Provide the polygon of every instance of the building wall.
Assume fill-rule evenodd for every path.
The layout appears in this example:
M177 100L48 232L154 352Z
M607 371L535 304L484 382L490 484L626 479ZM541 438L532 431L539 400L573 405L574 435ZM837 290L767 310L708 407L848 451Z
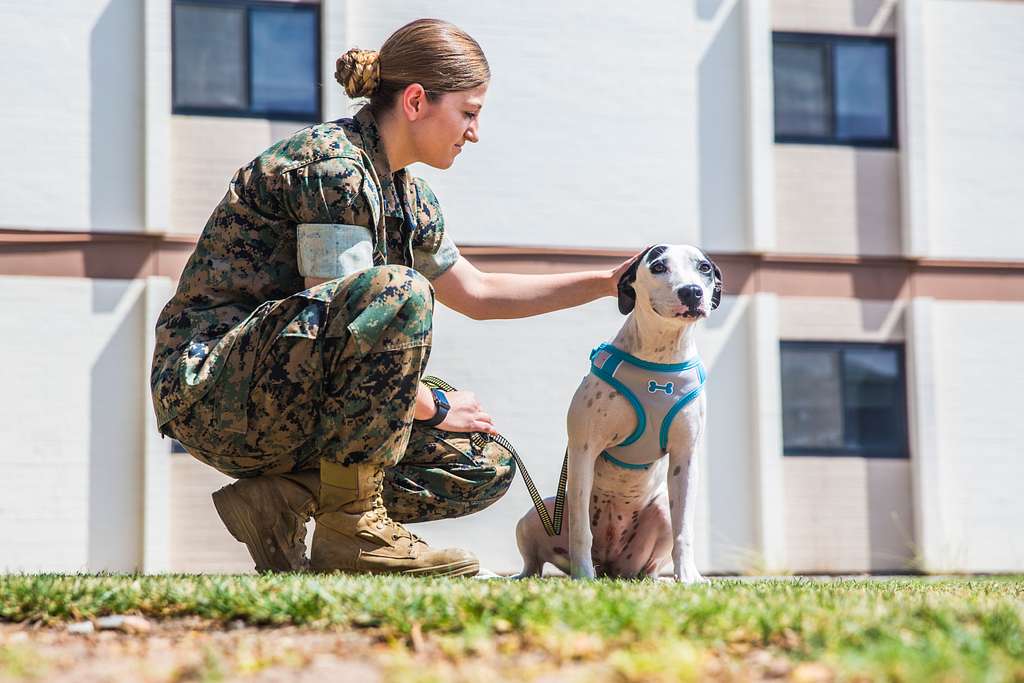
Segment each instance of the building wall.
M1024 364L1016 342L1024 333L1024 304L944 301L932 302L931 338L935 384L936 467L940 469L937 488L927 494L941 497L942 506L936 522L944 531L942 540L932 551L945 568L962 571L1018 571L1024 564L1024 542L1019 527L1024 517L1024 501L1015 482L1020 481L1024 428L1016 408L1024 381Z
M179 116L172 116L171 127L170 191L172 199L170 206L170 228L172 232L199 235L214 208L224 195L235 172L275 142L308 125L304 123L225 117Z
M1024 42L1021 38L1021 28L1024 23L1024 4L1012 2L943 0L925 3L924 121L926 141L928 215L932 256L959 258L1024 259L1024 232L1011 226L1019 225L1019 184L1016 180L1024 147L1024 119L1019 115L1024 105Z
M148 352L144 347L144 281L75 278L0 277L0 337L5 343L4 391L0 395L0 483L0 571L132 571L142 566L143 485L142 432L149 404L144 398Z
M785 564L789 570L802 572L903 571L915 568L914 506L911 463L908 459L887 460L853 457L782 456L784 472L785 542ZM779 302L779 339L785 341L898 342L905 340L905 300L892 301L799 297L784 297Z
M772 0L773 23L775 30L790 31L875 35L893 35L895 31L897 2L893 0Z
M865 149L843 146L779 144L775 146L777 248L779 252L851 255L896 255L901 253L900 192L898 152L884 149Z
M108 231L137 230L142 226L143 130L142 87L142 4L136 0L55 0L51 2L0 2L0 32L5 74L0 90L4 139L19 147L0 168L0 227Z

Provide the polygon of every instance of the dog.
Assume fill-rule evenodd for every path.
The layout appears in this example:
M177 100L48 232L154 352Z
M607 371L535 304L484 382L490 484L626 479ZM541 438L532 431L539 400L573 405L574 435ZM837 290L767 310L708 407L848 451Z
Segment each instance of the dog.
M529 510L516 525L516 539L524 563L520 578L540 575L546 561L575 578L656 578L671 555L674 580L690 584L704 581L694 561L694 516L697 476L696 448L705 428L706 398L703 390L706 372L696 352L695 325L719 306L722 290L722 271L698 248L682 245L656 245L645 250L618 282L618 307L627 318L612 343L599 345L591 355L591 369L575 393L568 412L568 482L565 518L568 524L555 536L548 536L536 509ZM544 500L550 516L555 498Z

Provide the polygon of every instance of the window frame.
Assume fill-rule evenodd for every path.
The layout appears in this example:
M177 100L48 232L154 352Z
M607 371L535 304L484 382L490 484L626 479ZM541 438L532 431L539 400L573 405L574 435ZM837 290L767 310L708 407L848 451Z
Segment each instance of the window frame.
M819 351L834 351L839 353L839 385L841 416L844 441L846 432L846 384L847 380L842 355L844 351L849 349L864 350L884 350L896 352L899 377L897 404L899 412L898 418L903 424L902 442L897 445L895 450L859 447L808 447L804 446L786 447L785 442L784 426L780 424L782 431L783 455L789 457L837 456L883 459L897 459L901 460L910 458L910 433L906 368L905 357L905 344L901 342L863 342L780 340L780 404L783 415L785 411L784 398L781 389L782 376L781 371L782 352L786 349L805 349Z
M172 63L171 84L172 115L207 116L271 120L277 121L322 122L323 102L322 10L318 0L290 0L286 2L270 0L173 0L171 18L171 59ZM176 55L176 12L179 5L207 7L235 8L243 10L242 63L245 69L244 98L247 104L245 109L232 109L223 107L183 106L176 105L178 62ZM316 110L308 115L285 111L266 111L256 112L252 110L253 71L252 62L250 12L252 8L268 8L287 11L312 10L315 18L315 60L314 83L316 90Z
M774 133L774 141L778 144L808 144L855 147L899 149L898 122L896 46L896 38L891 36L872 36L802 32L772 31L773 56L772 67L773 90L775 85L774 64L774 49L780 39L784 43L824 46L825 62L824 87L828 100L831 119L829 123L831 133L825 136L784 134ZM889 57L888 75L890 136L883 138L864 138L852 140L842 139L836 136L837 123L834 49L837 44L880 44L888 47ZM775 103L773 97L773 125L775 116Z

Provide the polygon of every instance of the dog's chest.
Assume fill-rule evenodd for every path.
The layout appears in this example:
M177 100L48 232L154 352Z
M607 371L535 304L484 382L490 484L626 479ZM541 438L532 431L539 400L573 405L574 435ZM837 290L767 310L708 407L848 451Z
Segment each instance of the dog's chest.
M649 525L651 517L649 509L664 497L665 485L664 467L659 463L646 470L627 470L599 459L595 464L594 481L589 509L593 542L592 548L595 561L603 563L618 557L630 546L634 544L638 536L647 533L656 533L656 529L644 529L645 524Z

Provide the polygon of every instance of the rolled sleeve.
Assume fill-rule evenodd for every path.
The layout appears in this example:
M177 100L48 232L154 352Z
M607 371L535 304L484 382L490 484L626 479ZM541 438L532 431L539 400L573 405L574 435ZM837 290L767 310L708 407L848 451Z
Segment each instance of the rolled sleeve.
M445 273L459 260L460 253L455 243L448 235L443 235L438 249L434 253L413 249L414 261L414 268L422 274L429 280L433 280Z

